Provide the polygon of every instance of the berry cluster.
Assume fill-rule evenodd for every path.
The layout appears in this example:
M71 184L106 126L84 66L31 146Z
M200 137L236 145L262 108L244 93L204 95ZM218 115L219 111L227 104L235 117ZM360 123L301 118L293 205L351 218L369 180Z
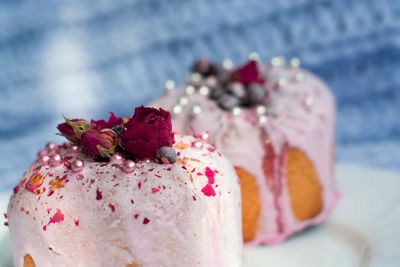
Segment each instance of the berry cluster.
M258 67L257 62L252 60L237 69L230 70L220 65L215 64L204 58L200 58L192 65L192 72L200 74L202 78L210 89L209 98L215 100L218 104L219 107L225 110L231 110L236 107L240 106L245 107L251 107L256 105L265 103L268 95L265 86L265 80L260 74Z

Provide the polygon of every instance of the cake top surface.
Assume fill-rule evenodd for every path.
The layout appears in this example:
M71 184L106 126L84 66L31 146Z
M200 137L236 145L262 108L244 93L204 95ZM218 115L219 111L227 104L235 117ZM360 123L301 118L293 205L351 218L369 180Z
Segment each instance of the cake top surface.
M295 145L301 144L306 136L313 132L320 133L332 128L335 111L335 102L332 94L326 85L319 79L311 73L301 68L299 60L295 58L290 60L290 64L286 65L283 58L278 57L272 59L270 63L263 63L254 57L242 66L234 67L232 63L228 62L217 64L203 58L195 62L185 84L180 87L175 87L172 81L166 83L166 95L154 101L151 105L164 108L171 111L174 129L186 133L190 132L187 126L192 125L196 131L209 131L211 138L211 142L221 148L220 144L214 141L220 135L225 136L227 131L233 136L232 131L236 130L237 137L242 137L251 142L252 138L248 138L251 131L268 133L274 147L278 151L285 140L289 139ZM236 147L241 150L240 145L229 145L230 149Z
M67 259L70 251L88 266L94 262L102 261L106 265L117 260L110 254L99 259L94 257L100 251L108 251L116 246L129 248L132 254L123 254L119 260L125 262L151 263L155 266L177 262L184 266L189 266L188 260L195 258L207 262L211 261L220 266L217 255L225 243L240 255L241 244L240 223L240 189L238 179L232 166L226 158L207 142L207 132L193 136L174 134L174 142L170 148L176 153L175 163L165 163L161 156L154 159L134 157L126 152L114 152L109 158L94 156L84 145L70 142L59 145L48 143L25 173L19 184L15 187L8 209L8 220L12 229L24 228L26 232L14 232L18 241L22 240L26 251L31 251L37 265L44 266L52 260L57 261L60 254ZM90 242L95 245L88 248L82 240L82 234L90 236ZM174 246L166 250L163 244L168 244L174 239ZM181 255L177 253L191 256L174 258L167 255ZM227 266L232 266L229 261L238 262L239 255L237 259L227 259ZM44 156L50 157L50 161L43 161ZM210 229L216 230L211 238ZM88 251L91 247L97 251ZM225 220L230 220L228 227ZM112 265L120 266L119 262Z
M173 117L183 114L189 114L193 117L199 116L211 110L214 115L226 116L230 115L245 118L249 123L263 127L271 121L279 121L281 125L290 123L296 120L314 122L319 118L331 114L334 109L334 103L333 96L324 83L312 74L300 68L300 61L296 58L292 59L289 66L285 65L284 58L278 57L272 59L270 64L265 64L256 58L252 58L244 64L235 68L231 62L225 62L218 64L204 58L200 58L194 63L182 90L174 90L176 85L171 81L166 82L167 95L171 96L170 100L163 98L158 102L154 101L155 106L167 107L171 110Z
M82 182L83 187L92 184L100 180L110 180L118 186L118 179L150 173L157 178L167 177L184 172L183 176L188 176L193 184L193 175L205 177L205 182L199 189L205 196L216 196L216 191L213 185L215 181L214 177L218 172L220 161L225 166L230 166L225 158L213 146L208 143L208 132L203 132L189 137L172 132L170 113L162 109L149 108L141 106L135 109L135 114L130 118L118 118L111 112L109 120L91 120L90 123L83 119L71 119L65 118L65 122L58 125L59 132L70 141L60 145L51 142L47 143L46 148L37 152L37 158L24 174L22 179L14 189L15 194L24 189L39 197L47 190L46 194L49 198L57 189L61 188L72 179ZM201 170L192 166L194 161L202 166ZM160 186L151 189L152 193L160 192ZM96 198L101 199L101 192L96 192ZM136 186L141 187L140 183Z
M233 168L229 161L208 142L208 132L188 136L172 133L169 113L161 109L138 107L133 118L118 118L112 112L109 121L94 121L88 122L82 119L68 119L57 127L70 141L60 145L48 143L44 149L39 151L36 159L24 174L19 184L15 187L12 199L26 199L24 206L20 207L22 212L33 209L38 210L38 206L47 206L50 210L42 216L47 219L40 222L45 232L49 225L64 221L63 203L71 203L83 197L89 203L104 203L101 206L112 213L121 205L139 205L150 197L170 203L184 195L195 201L199 201L199 197L214 198L227 197L234 189L232 183L237 184ZM114 195L116 190L122 192L138 191L143 192L141 199L130 200L128 195L118 199L106 195ZM143 224L149 223L150 218L143 217ZM79 225L79 219L74 216L74 221ZM120 193L115 196L124 196Z

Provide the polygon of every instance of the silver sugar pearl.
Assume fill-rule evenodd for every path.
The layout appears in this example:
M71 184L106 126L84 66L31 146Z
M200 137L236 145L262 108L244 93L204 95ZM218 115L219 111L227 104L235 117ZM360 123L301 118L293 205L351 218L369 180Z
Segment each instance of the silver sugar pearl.
M282 56L277 56L279 57L275 57L271 59L270 64L275 67L282 66L284 66L286 61L284 57Z
M175 89L175 82L171 80L167 80L165 83L165 89L168 91Z
M232 61L233 60L228 59L224 59L222 63L223 68L228 69L226 70L231 70L234 66L234 65Z
M257 114L261 115L265 114L267 110L265 106L261 105L258 105L256 108L256 110Z
M300 59L296 57L295 57L291 59L289 64L290 64L291 67L296 68L300 67Z
M206 96L210 93L210 89L206 86L201 86L199 89L199 93L204 96Z
M187 105L189 101L187 97L180 97L178 101L179 105L184 106L186 106Z
M283 87L287 85L287 80L284 78L279 78L278 82L278 86L281 87Z
M62 164L62 158L60 154L53 154L50 158L49 165L50 163L50 166L54 167L58 166Z
M175 82L172 80L167 80L164 85L166 91L167 89L167 91L174 90L176 87Z
M303 72L300 72L296 73L295 77L295 81L300 82L304 80L305 76Z
M195 72L196 73L191 73L189 77L190 82L197 83L201 81L202 77L203 76L199 73Z
M187 85L189 86L186 86L185 91L187 95L190 95L194 93L195 91L195 87L191 85Z
M178 105L175 105L172 110L172 111L174 114L178 114L182 112L182 106Z
M136 163L132 160L128 160L124 162L122 170L126 173L132 173L135 169L135 167Z
M256 61L260 61L260 57L258 53L257 52L253 52L249 54L248 59L251 60Z
M258 119L259 126L260 125L265 125L268 121L268 117L264 115L261 115Z
M71 164L71 168L73 171L74 172L80 172L84 170L84 162L82 160L76 159L78 160L74 160Z
M314 99L311 97L306 97L305 101L304 102L307 107L309 107L313 106L314 102Z
M200 105L194 105L192 108L192 113L194 114L198 114L202 112L202 109Z
M239 107L234 107L232 110L232 114L236 116L240 115L242 111L243 110Z

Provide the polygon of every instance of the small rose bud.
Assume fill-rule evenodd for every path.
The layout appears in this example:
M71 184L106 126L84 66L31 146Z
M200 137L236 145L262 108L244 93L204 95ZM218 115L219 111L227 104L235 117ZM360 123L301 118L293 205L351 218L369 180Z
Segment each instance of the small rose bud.
M65 117L66 122L59 124L57 128L64 137L75 143L79 143L80 141L81 135L87 131L90 127L89 123L82 119L73 119L71 120Z
M116 146L115 139L116 135L113 131L106 129L101 131L96 130L92 130L87 132L82 135L81 139L81 143L85 147L86 151L96 156L106 157L110 157L115 151Z
M167 146L163 146L158 149L156 153L156 156L160 163L168 164L172 164L176 162L177 160L177 156L176 151L172 148Z

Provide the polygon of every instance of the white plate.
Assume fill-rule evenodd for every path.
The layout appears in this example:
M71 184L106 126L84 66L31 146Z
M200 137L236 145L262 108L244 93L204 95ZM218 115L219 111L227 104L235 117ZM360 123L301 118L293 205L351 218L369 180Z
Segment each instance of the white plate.
M380 266L389 267L400 266L400 173L348 165L338 164L337 169L337 183L342 195L339 205L327 223L312 228L298 235L279 245L267 247L267 246L249 249L245 249L244 262L244 267L264 267L268 266L277 267L338 267L356 266L363 267L372 266L376 267ZM0 227L0 267L11 267L11 252L7 227ZM4 211L8 201L8 195L3 193L0 197L0 211Z

